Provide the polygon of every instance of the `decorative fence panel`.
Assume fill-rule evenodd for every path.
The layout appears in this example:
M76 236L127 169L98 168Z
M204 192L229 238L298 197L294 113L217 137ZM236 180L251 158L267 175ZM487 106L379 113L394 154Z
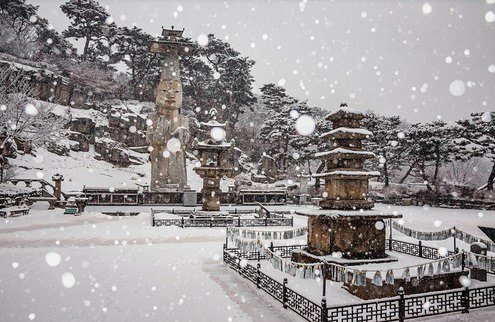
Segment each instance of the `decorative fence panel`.
M278 226L293 226L293 217L261 218L234 219L224 218L216 218L212 219L206 218L197 219L191 218L163 219L156 219L152 213L152 226L178 226L183 228L190 227L225 227L229 226L242 227L255 227Z
M390 321L399 320L399 299L394 300L384 300L373 302L367 302L367 303L344 306L329 307L327 310L327 321L333 321L350 322L356 321L360 322L375 321Z
M463 290L455 290L452 291L428 294L424 295L418 295L405 297L405 318L408 319L455 312L466 310L462 299Z
M468 313L470 309L486 307L495 305L495 286L472 289L455 290L407 296L402 295L384 300L370 301L358 304L327 307L324 301L319 305L288 287L286 278L282 284L259 270L259 264L256 268L246 261L265 258L258 252L243 252L238 249L225 249L223 254L224 262L230 267L262 289L275 299L283 304L284 308L289 308L308 321L340 321L345 322L398 321L436 315L459 312ZM391 240L398 251L404 251L411 255L418 254L421 248L413 247L418 245L399 241ZM293 250L302 248L306 245L298 245L296 246L277 246L271 248L279 250L284 257L289 257ZM438 253L431 252L432 256L438 256Z
M421 241L418 242L418 244L397 240L391 239L386 239L386 248L391 251L395 251L399 252L418 257L435 260L444 257L454 255L455 253L451 251L447 251L446 256L441 256L436 248L425 246L422 245Z

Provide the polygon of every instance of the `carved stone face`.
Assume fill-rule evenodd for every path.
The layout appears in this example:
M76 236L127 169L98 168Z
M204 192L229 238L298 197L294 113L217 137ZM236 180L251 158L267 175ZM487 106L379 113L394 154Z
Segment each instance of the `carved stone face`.
M157 101L157 107L160 112L161 109L170 110L179 109L182 104L182 87L180 82L176 79L162 79L158 85L156 103Z

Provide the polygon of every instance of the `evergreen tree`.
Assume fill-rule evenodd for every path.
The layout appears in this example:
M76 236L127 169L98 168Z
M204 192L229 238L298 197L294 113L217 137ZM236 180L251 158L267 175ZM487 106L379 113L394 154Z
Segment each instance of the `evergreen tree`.
M286 94L285 89L279 86L272 84L266 84L261 88L262 96L262 102L270 116L262 125L260 134L266 148L266 152L280 163L281 169L285 171L294 158L291 154L295 153L300 157L296 157L297 163L307 161L312 151L311 146L315 141L315 134L306 137L298 134L295 128L296 119L301 115L308 114L313 114L312 109L307 106L306 102L301 102L294 98Z
M205 47L198 46L194 49L195 54L203 60L210 69L213 80L213 84L211 84L211 78L207 79L210 91L210 96L214 99L210 102L216 106L209 106L215 108L221 113L220 118L227 122L231 130L235 132L235 126L239 119L246 109L252 109L252 105L256 102L256 98L252 92L252 86L254 79L251 73L251 69L255 62L247 57L243 57L227 43L217 38L210 34L208 43ZM199 70L203 71L203 68Z
M471 118L458 121L459 129L459 137L457 141L459 153L456 157L463 159L469 159L475 157L482 157L487 158L493 162L492 168L487 180L486 189L489 190L494 190L495 172L495 112L486 112L482 113L472 113Z
M130 85L135 99L142 97L144 85L148 83L154 84L158 81L162 65L160 57L150 52L148 48L153 37L135 26L133 28L123 27L118 28L118 31L115 36L115 44L116 48L114 56L116 56L115 60L122 61L128 68L127 72L130 77Z
M109 15L99 3L93 0L70 0L61 6L61 10L66 14L70 21L69 28L62 33L65 38L74 38L77 40L82 39L84 42L83 52L81 57L82 61L97 61L99 54L99 50L105 41L105 37L109 32L109 26L106 24L112 25L112 23L109 19Z
M453 128L449 126L443 121L437 121L425 124L414 124L405 134L405 138L398 152L402 159L409 161L409 168L404 176L400 181L400 183L404 182L407 177L414 172L427 184L427 188L431 190L431 183L438 185L438 176L440 167L446 163L450 162L453 158L455 153L453 135ZM430 175L428 169L433 167L433 176Z
M368 149L377 155L377 159L371 161L379 161L381 176L383 179L385 186L389 186L390 176L390 171L398 169L400 165L400 156L398 147L401 138L404 134L400 129L402 122L398 116L390 117L379 115L373 112L368 112L363 123L366 128L373 133L373 137L369 138L365 143Z

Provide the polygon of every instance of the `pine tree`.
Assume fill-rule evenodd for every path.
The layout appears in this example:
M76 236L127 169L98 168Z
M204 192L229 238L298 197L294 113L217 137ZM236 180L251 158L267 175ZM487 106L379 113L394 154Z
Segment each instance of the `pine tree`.
M453 160L455 151L454 146L453 133L454 129L442 121L436 121L425 124L414 124L405 134L405 138L399 149L398 153L403 160L407 160L409 164L409 168L404 176L400 181L400 183L404 182L407 177L411 174L417 174L426 184L428 189L431 190L431 183L438 185L438 176L440 167L445 164ZM433 175L430 175L428 169L433 167Z
M116 50L114 54L116 60L121 61L127 66L130 79L130 85L135 99L142 97L143 87L147 82L154 84L158 81L162 65L161 61L159 56L154 54L149 51L149 46L152 36L146 33L135 25L133 28L123 27L118 28L115 38L115 42Z
M91 61L97 61L101 48L105 40L105 36L109 34L109 27L106 23L113 24L108 19L110 16L100 4L93 0L70 0L61 6L61 10L66 14L70 21L68 29L63 32L63 37L68 38L83 39L84 43L84 47L82 55L82 61L90 60Z
M210 68L214 83L210 88L213 100L211 102L217 106L212 106L221 113L220 118L227 122L231 131L235 131L235 126L239 119L246 109L252 109L252 105L257 101L256 98L252 92L254 79L251 73L251 69L255 62L247 57L243 57L227 43L217 38L210 34L208 43L205 47L197 46L195 52L201 59L206 60L206 65Z
M488 177L486 188L488 190L494 190L495 172L495 112L485 112L483 113L472 113L470 119L461 120L457 122L460 127L459 136L457 141L459 153L457 157L463 159L469 159L475 157L482 157L487 158L493 162L492 169Z
M366 128L373 133L373 137L369 138L366 142L368 150L372 151L377 155L377 159L372 160L379 162L381 175L384 181L385 187L389 186L391 171L399 168L401 162L397 162L400 160L400 156L398 146L400 143L400 138L403 134L400 129L402 122L399 116L389 117L379 115L373 112L368 112L363 123Z

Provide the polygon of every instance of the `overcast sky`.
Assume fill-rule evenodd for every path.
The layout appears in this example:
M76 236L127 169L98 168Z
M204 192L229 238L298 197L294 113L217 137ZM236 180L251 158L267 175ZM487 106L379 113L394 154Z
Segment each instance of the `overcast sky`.
M400 115L412 122L435 120L440 117L448 122L478 111L495 111L495 13L495 0L390 1L339 0L331 1L231 1L99 0L119 25L137 26L154 35L160 33L161 27L173 25L177 28L186 28L185 36L195 39L201 34L213 33L218 37L226 40L237 50L256 61L253 71L257 89L263 84L270 82L284 84L289 94L302 99L308 99L309 104L327 109L336 108L343 100L353 107L373 110L388 115ZM59 8L64 0L27 0L39 6L39 14L48 19L57 30L64 30L69 22Z

